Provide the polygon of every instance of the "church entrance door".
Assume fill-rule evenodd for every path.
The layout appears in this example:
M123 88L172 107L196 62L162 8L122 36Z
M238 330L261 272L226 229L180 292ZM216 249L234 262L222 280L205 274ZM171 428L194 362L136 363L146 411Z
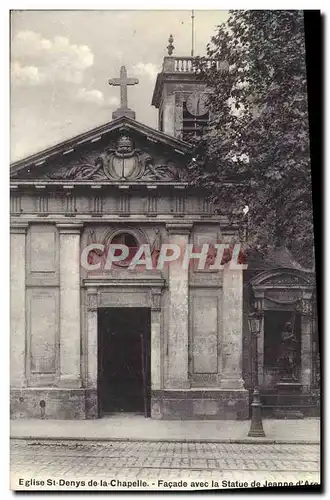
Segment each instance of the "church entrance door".
M99 347L98 356L98 395L100 416L110 413L124 412L143 413L146 417L150 416L150 309L146 308L99 308L98 313L98 343Z

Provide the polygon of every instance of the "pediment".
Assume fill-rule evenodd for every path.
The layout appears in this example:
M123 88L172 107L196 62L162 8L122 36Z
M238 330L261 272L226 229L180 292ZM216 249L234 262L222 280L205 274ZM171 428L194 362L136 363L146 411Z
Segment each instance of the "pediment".
M16 180L73 181L77 181L156 182L178 182L187 180L186 165L189 161L190 145L153 129L128 118L123 117L46 150L11 165L11 179Z
M297 270L287 269L283 269L273 270L267 270L260 273L251 280L250 283L252 287L267 288L285 287L286 288L304 287L308 287L312 286L312 278L310 273L303 272Z

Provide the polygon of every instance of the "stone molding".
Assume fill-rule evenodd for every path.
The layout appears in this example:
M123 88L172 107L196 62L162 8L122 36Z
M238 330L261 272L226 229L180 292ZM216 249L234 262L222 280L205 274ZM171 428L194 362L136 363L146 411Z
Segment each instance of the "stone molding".
M61 377L59 381L59 388L63 388L78 389L82 387L82 381L80 376L78 377L73 377L70 375L64 374L66 375L61 375Z
M83 280L83 285L86 289L87 297L86 305L88 311L96 311L101 305L100 298L100 292L110 291L114 288L125 290L127 288L125 287L139 289L142 291L147 293L148 299L148 307L150 307L152 311L161 311L161 303L162 291L165 286L165 280L160 277L155 277L152 279L144 277L136 277L138 278L122 279L109 278L95 279L87 278Z
M277 268L263 271L259 273L250 280L251 285L255 291L262 291L275 288L280 290L285 289L300 289L304 290L313 288L313 280L312 273L295 269L287 268Z
M82 223L75 223L77 224L71 223L57 223L56 226L61 234L80 234L82 229L84 226L84 224Z
M137 276L139 277L121 278L110 277L108 278L87 278L83 280L83 285L88 290L92 288L94 289L99 287L103 288L104 287L149 287L153 289L159 288L160 289L165 286L165 280L161 276L149 277L141 277Z
M182 223L174 222L173 223L169 222L170 223L166 223L166 228L169 234L189 235L191 231L193 226L193 222L189 223L183 222Z
M19 222L15 223L12 223L10 226L10 233L15 234L26 234L29 224L26 222Z

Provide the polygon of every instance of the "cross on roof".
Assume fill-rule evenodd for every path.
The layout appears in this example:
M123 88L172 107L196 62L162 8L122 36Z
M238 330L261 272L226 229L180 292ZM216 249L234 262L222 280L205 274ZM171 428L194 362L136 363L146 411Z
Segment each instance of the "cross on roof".
M121 99L120 108L113 113L113 118L117 118L120 116L129 116L135 120L135 115L134 111L133 111L128 108L127 95L127 86L131 85L135 85L139 83L139 80L136 78L127 78L127 71L125 66L122 66L120 70L120 78L113 78L108 80L109 86L120 86L120 97Z

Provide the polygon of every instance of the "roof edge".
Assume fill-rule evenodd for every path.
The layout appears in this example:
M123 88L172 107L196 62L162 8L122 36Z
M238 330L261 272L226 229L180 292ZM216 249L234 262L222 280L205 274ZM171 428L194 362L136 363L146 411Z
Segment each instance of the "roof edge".
M32 165L42 161L43 162L47 160L51 156L62 153L74 147L96 139L100 134L103 135L122 126L126 126L156 138L163 143L167 143L185 153L189 153L192 148L191 144L159 131L148 126L142 123L127 117L120 117L81 134L72 137L38 152L16 161L10 164L10 169L11 173L16 173L28 165Z

